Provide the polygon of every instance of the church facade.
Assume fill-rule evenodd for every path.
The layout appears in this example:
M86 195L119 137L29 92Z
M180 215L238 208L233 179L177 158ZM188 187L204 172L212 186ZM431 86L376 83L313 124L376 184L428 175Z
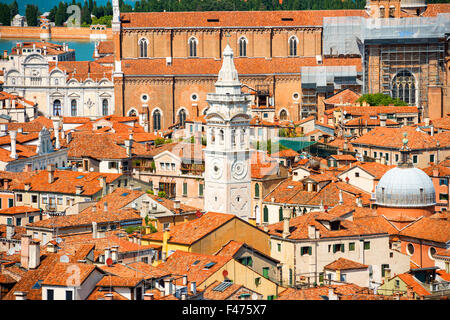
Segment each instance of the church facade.
M443 116L450 111L448 95L448 43L442 30L448 29L448 16L450 9L448 4L421 5L416 9L406 0L369 1L365 10L339 10L255 12L181 12L119 13L118 1L114 1L113 36L115 55L114 89L116 114L131 115L143 114L151 132L166 128L175 123L183 125L186 118L193 118L207 113L206 94L214 90L215 76L220 69L223 49L228 42L235 55L235 64L240 73L243 91L252 94L252 104L272 106L278 119L298 120L312 115L320 120L325 109L323 100L347 87L359 93L383 92L406 100L409 104L421 107L423 116L435 118ZM381 32L389 37L367 38L368 31L373 31L373 24L382 28ZM416 33L427 29L431 22L440 25L432 35L425 32L417 40ZM417 41L421 42L420 53L416 55L413 49L418 45ZM417 30L410 30L408 24L418 24Z

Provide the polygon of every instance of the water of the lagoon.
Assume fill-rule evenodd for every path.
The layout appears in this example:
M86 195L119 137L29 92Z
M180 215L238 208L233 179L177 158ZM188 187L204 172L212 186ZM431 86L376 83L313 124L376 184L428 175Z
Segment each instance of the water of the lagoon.
M92 56L94 51L95 45L95 41L85 41L81 40L77 41L73 40L68 41L58 40L50 40L49 42L60 44L67 43L70 49L75 49L75 57L77 61L93 60ZM38 39L0 39L0 54L3 55L3 51L7 49L10 54L12 47L16 46L16 42L31 41L41 41Z

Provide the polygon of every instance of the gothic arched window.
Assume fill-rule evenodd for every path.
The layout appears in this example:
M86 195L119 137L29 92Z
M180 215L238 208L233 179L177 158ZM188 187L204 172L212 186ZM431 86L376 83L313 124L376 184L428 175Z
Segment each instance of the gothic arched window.
M248 56L247 55L247 42L246 38L242 37L239 40L239 56L244 57Z
M269 220L269 214L267 206L264 206L263 213L263 222L268 222Z
M287 112L286 110L282 110L280 113L280 120L287 120Z
M408 71L400 71L394 78L392 84L392 96L394 99L397 98L411 105L416 104L416 96L415 79L413 75Z
M153 114L153 127L154 131L158 131L161 130L161 114L159 110L155 110Z
M260 191L259 184L255 184L255 198L259 198L260 196Z
M190 57L196 57L197 55L197 42L198 42L196 38L194 37L193 37L189 39L189 53Z
M147 57L147 51L148 43L146 39L141 39L139 42L139 47L140 57Z
M74 98L72 101L71 99L71 116L77 116L77 102Z
M128 116L131 117L136 117L137 116L136 111L137 110L132 109L128 112Z
M103 99L102 104L102 114L103 116L107 116L108 114L108 101L107 99Z
M56 116L60 116L61 114L61 101L57 99L53 103L53 115Z
M183 109L182 108L179 112L179 118L180 126L184 126L185 125L186 117L186 111Z
M297 49L298 41L296 37L294 36L292 36L289 40L289 56L297 56Z

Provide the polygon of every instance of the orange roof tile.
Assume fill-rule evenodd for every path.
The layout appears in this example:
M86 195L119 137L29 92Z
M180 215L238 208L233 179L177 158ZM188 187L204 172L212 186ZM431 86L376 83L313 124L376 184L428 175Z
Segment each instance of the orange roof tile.
M329 98L324 100L324 103L338 106L339 105L350 105L355 103L356 101L361 95L349 89L345 89L335 94L335 95Z
M399 278L408 286L410 286L414 292L420 296L427 296L431 294L431 293L426 290L423 286L419 284L418 280L415 279L411 274L407 273L397 275L398 279Z
M139 285L145 279L142 277L127 277L117 276L105 275L97 284L98 287L110 287L108 286L117 287L129 287L133 288Z
M218 213L212 212L208 212L201 217L184 223L172 226L170 230L170 236L168 242L171 243L185 244L190 245L227 223L236 217L235 215ZM162 242L163 236L163 231L142 236L142 238L151 241L155 241Z
M57 286L78 286L82 284L94 270L98 270L96 266L91 264L79 263L56 263L53 267L52 271L49 273L42 283L42 285ZM76 280L80 282L77 283L73 283L73 272L70 271L75 267L77 268L77 275Z
M15 207L11 207L3 209L0 210L0 215L10 215L23 214L27 213L40 212L40 209L26 206L13 206Z
M361 269L367 269L368 267L369 266L354 261L343 258L340 258L323 267L325 268L323 269L334 270L342 270Z

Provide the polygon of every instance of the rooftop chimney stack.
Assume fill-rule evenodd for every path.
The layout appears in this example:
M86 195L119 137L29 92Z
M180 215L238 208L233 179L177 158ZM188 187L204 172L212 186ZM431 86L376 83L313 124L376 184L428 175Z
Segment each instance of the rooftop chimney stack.
M17 131L13 130L12 130L8 133L10 134L11 144L11 149L10 158L15 159L19 158L16 152L16 147Z
M98 238L97 223L98 222L92 222L92 230L93 234L92 235L93 239L97 239Z
M197 294L197 288L196 283L195 281L191 281L191 291L194 295Z
M111 252L111 257L113 261L113 263L117 263L118 261L118 256L119 246L115 245L113 247L112 245Z
M132 140L125 140L125 144L127 157L131 157L132 155Z
M60 123L59 118L55 117L53 118L52 118L54 130L55 140L55 149L60 149L61 145L60 144L59 135Z
M31 239L30 243L29 244L29 254L28 269L34 269L38 267L40 263L40 241Z
M174 200L174 209L176 210L180 209L180 200Z
M21 265L24 269L28 269L29 261L29 248L31 240L31 235L23 235L21 239Z
M144 296L144 300L152 300L154 299L154 295L151 293L145 293Z
M15 232L15 228L14 225L7 225L6 228L6 238L7 240L11 240Z
M290 234L289 228L291 216L291 209L286 206L282 209L283 217L283 231L282 236L284 239L288 237Z
M106 249L105 247L104 257L104 261L105 265L107 265L107 261L111 256L111 252L109 247L107 247Z
M379 115L380 125L382 127L386 127L387 115L385 114L381 114Z
M79 195L83 192L83 187L82 185L79 185L75 186L76 190L76 194Z
M15 300L27 300L27 292L20 291L16 291L15 293L14 291Z
M48 183L51 184L55 181L54 174L55 170L55 166L54 164L50 164L47 166L48 176Z
M103 207L103 211L105 212L108 212L108 204L105 200Z

